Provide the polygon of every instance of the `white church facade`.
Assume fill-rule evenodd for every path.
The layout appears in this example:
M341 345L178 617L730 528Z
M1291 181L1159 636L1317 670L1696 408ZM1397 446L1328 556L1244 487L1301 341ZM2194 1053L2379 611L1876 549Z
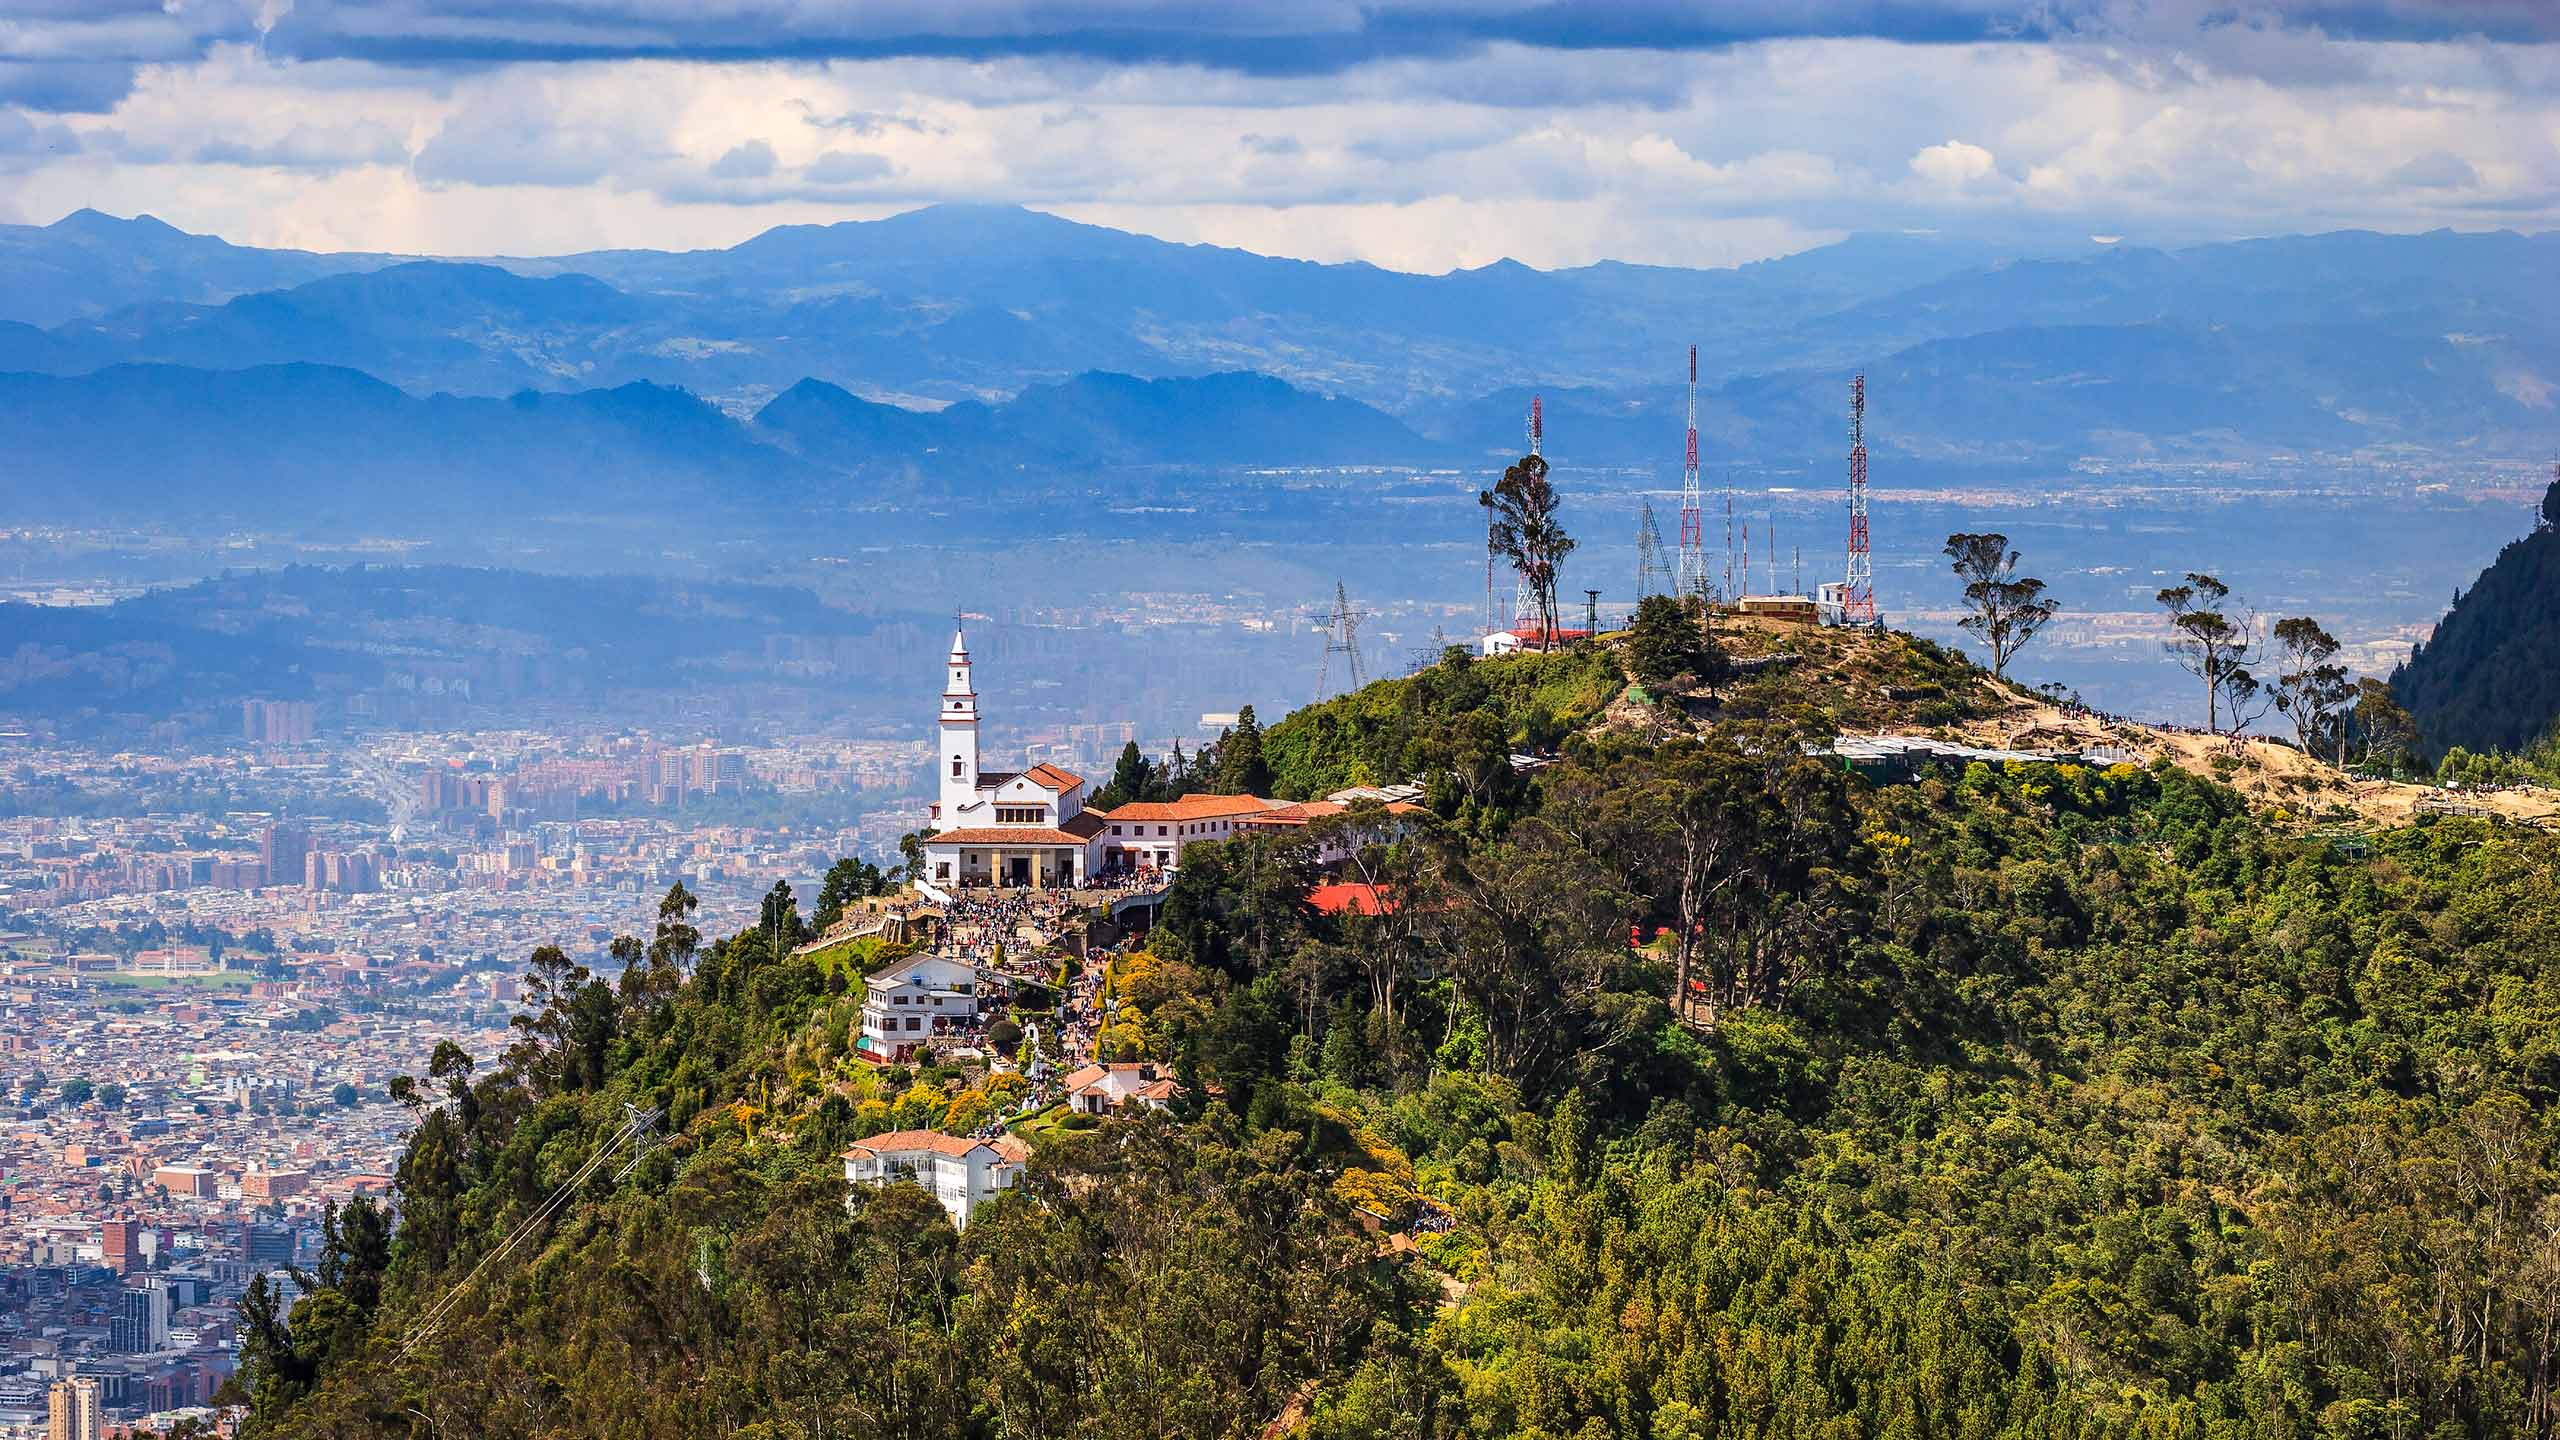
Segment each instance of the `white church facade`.
M938 723L938 799L932 810L932 835L923 844L927 876L937 888L986 886L1060 888L1085 884L1094 872L1092 839L1103 827L1100 815L1085 811L1085 779L1048 763L1020 772L986 772L979 767L979 706L964 632L954 631Z
M922 851L924 888L940 895L967 888L1074 888L1110 875L1171 872L1190 845L1229 839L1248 831L1296 828L1345 810L1352 794L1290 805L1251 795L1187 794L1174 801L1128 803L1110 811L1089 807L1086 779L1049 763L1018 771L990 771L980 768L980 705L964 631L955 631L946 665L937 726L937 793ZM1396 800L1385 807L1391 814L1418 815L1418 808Z

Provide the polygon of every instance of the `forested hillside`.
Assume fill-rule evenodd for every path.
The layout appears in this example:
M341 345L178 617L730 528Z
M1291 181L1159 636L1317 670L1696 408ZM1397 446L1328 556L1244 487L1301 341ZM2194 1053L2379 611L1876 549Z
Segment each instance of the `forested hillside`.
M2456 745L2475 751L2521 752L2560 725L2560 474L2556 474L2534 532L2508 545L2390 680L2394 690L2417 721L2425 741L2437 752Z
M2560 837L2445 817L2345 845L2279 828L2216 783L2165 765L1984 767L1878 788L1805 751L1799 719L1738 689L1702 736L1600 721L1649 702L1591 654L1476 662L1457 655L1270 729L1265 754L1286 784L1428 779L1431 816L1395 826L1355 809L1335 833L1389 904L1324 913L1307 902L1321 830L1192 851L1149 943L1112 963L1106 1053L1167 1063L1186 1088L1172 1111L1038 1130L1028 1181L957 1232L914 1186L847 1192L836 1156L856 1137L905 1125L975 1126L992 1097L852 1057L861 965L793 951L789 916L721 941L697 935L680 891L617 983L537 953L518 1044L502 1056L445 1052L408 1090L423 1119L400 1170L397 1230L351 1215L289 1323L252 1300L243 1345L254 1436L1566 1437L2495 1436L2560 1427ZM623 1123L625 1102L666 1107L667 1136L623 1179L605 1164L510 1255L500 1244ZM1550 742L1562 758L1524 775L1490 757Z

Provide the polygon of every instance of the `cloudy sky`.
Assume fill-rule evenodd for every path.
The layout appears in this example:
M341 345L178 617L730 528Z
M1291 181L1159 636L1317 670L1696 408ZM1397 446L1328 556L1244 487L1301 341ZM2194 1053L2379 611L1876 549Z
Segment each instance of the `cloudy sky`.
M876 216L939 200L1012 202L1170 238L1431 271L1492 261L1727 264L1800 249L1854 229L1915 228L2160 242L2331 228L2549 228L2560 224L2560 0L1738 0L1693 4L1461 4L1451 0L1083 0L0 0L0 221L47 223L80 206L160 218L246 243L464 254L727 245L776 223Z

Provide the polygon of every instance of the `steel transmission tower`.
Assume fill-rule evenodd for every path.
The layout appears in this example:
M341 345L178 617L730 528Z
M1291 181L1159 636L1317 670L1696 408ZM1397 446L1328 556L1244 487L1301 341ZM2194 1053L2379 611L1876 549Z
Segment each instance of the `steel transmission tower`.
M1656 593L1678 594L1677 582L1672 560L1666 557L1653 510L1649 501L1642 502L1637 549L1636 595L1639 600Z
M1319 702L1330 696L1334 657L1338 652L1346 658L1344 670L1350 690L1358 690L1366 684L1365 674L1357 643L1357 629L1366 616L1352 608L1343 585L1338 581L1336 601L1327 622L1324 652L1315 699Z
M1863 436L1865 400L1864 375L1856 375L1851 387L1849 476L1850 504L1847 563L1843 592L1843 622L1855 625L1873 625L1878 617L1874 597L1868 509L1868 458Z
M1705 598L1709 587L1703 535L1703 516L1697 426L1697 350L1694 344L1689 348L1686 417L1686 432L1677 584L1680 595Z

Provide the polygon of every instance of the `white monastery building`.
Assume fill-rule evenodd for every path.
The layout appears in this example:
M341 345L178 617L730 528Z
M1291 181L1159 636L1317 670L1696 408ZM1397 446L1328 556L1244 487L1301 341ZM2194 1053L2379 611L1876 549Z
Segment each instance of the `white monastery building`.
M1229 839L1245 831L1294 828L1342 812L1353 798L1371 798L1373 792L1346 792L1326 800L1289 804L1250 795L1187 794L1170 802L1131 802L1109 811L1087 807L1085 779L1049 763L1018 772L980 769L980 706L964 632L954 631L937 722L937 799L922 850L928 891L945 896L953 889L985 886L1063 888L1088 884L1107 874L1160 873L1177 868L1187 845ZM1398 800L1386 806L1394 814L1418 814L1419 808Z

